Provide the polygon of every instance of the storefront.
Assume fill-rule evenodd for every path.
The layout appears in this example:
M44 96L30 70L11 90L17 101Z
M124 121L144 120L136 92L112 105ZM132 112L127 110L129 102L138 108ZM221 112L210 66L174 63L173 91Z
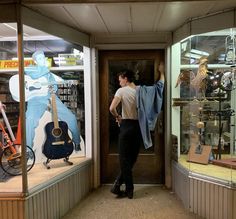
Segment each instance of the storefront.
M0 194L0 218L60 218L92 189L92 128L91 65L91 52L89 47L89 36L41 16L23 7L12 5L1 5L1 11L6 11L0 17L1 38L0 43L1 47L0 60L0 96L1 118L0 122L1 136L0 179L1 183ZM61 152L57 155L49 149L49 144ZM48 141L51 137L55 138L47 145ZM47 132L46 127L52 126Z
M235 164L236 160L235 137L235 96L236 92L235 87L235 70L236 56L235 51L236 30L233 24L235 10L193 21L185 25L190 28L182 32L183 39L173 45L171 61L172 65L172 82L171 86L172 98L171 102L172 134L172 168L173 172L172 179L174 190L182 200L186 208L195 213L205 218L235 218L235 196L236 168Z
M186 23L174 33L173 38L174 44L170 47L172 35L168 32L166 36L153 35L121 37L113 39L103 35L92 40L89 35L82 33L42 16L27 8L13 4L0 6L2 12L0 19L1 34L10 29L12 33L0 38L0 45L2 49L0 55L0 101L7 107L2 106L1 115L5 113L9 124L12 134L6 129L11 141L21 145L17 149L17 156L13 157L17 162L9 162L9 154L5 152L0 161L2 166L0 174L1 185L0 190L0 218L60 218L94 187L100 185L100 156L99 115L99 90L97 58L100 50L127 50L139 51L143 59L147 58L142 50L150 50L161 49L166 65L166 77L165 98L163 106L165 112L163 120L165 125L162 131L163 139L163 161L162 182L171 188L171 178L173 189L190 211L207 218L234 218L236 214L235 197L235 172L234 168L235 150L235 72L235 10L230 10L203 18L192 20ZM61 159L53 159L45 165L47 158L42 151L46 137L44 128L51 119L51 115L46 109L40 120L31 145L27 145L27 123L27 112L31 90L35 96L43 84L26 86L24 73L30 68L35 66L33 55L37 51L43 51L47 61L46 68L53 73L58 86L57 94L64 106L74 115L80 132L81 150L74 151L68 158L74 165L69 165ZM54 105L50 111L58 111L59 118L60 111ZM53 124L57 126L58 117L54 116ZM2 134L2 145L6 144L6 140ZM232 162L227 164L219 162L228 160ZM69 133L69 139L73 138L73 133ZM15 77L18 82L10 83ZM109 115L108 107L104 110ZM37 94L40 98L41 91ZM7 119L2 120L5 124ZM10 155L14 154L11 150Z

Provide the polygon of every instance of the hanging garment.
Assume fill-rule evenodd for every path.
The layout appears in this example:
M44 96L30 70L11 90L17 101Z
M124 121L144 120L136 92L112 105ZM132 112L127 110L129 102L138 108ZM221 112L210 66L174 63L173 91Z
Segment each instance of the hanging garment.
M160 80L157 83L152 86L137 86L136 93L136 100L138 112L138 118L144 145L146 149L152 146L152 141L150 131L154 131L157 119L157 118L161 110L162 105L163 95L164 81Z

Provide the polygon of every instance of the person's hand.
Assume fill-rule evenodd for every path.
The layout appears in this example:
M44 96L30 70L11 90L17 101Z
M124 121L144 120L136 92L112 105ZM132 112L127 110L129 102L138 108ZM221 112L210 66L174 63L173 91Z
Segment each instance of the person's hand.
M116 118L116 123L117 121L119 128L122 120L122 119L121 115L118 115Z
M160 62L158 69L160 73L160 78L158 79L164 81L165 79L164 73L165 71L165 67L163 62Z
M164 63L162 62L160 62L158 69L160 72L160 73L164 73L165 69Z

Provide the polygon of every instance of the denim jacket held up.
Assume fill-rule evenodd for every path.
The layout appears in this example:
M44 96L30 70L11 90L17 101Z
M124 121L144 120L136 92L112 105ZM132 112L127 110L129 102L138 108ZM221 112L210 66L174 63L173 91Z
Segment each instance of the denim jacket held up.
M157 118L161 110L162 105L163 95L164 81L160 80L152 86L137 86L136 93L136 101L138 113L138 118L142 136L144 144L144 146L146 149L152 146L152 141L150 131L154 131L157 119Z

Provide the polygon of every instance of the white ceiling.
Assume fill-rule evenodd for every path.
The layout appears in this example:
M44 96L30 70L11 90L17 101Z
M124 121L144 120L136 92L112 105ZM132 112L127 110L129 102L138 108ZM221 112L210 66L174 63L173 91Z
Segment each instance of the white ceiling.
M128 3L107 3L87 4L83 3L79 4L28 4L26 6L52 19L86 33L97 36L102 35L102 36L116 34L120 36L125 34L130 36L138 35L141 37L147 34L173 32L187 21L191 19L208 15L217 12L229 9L236 8L236 0L226 0L222 1L210 1L164 2ZM16 23L0 23L0 41L16 39ZM24 36L26 40L48 39L54 37L44 32L38 30L24 25Z
M84 4L28 4L27 6L37 11L46 16L84 32L91 34L106 33L106 34L121 33L142 33L174 31L189 19L203 16L220 11L236 7L236 0L226 0L222 1L173 2L162 2L130 3L110 3Z

